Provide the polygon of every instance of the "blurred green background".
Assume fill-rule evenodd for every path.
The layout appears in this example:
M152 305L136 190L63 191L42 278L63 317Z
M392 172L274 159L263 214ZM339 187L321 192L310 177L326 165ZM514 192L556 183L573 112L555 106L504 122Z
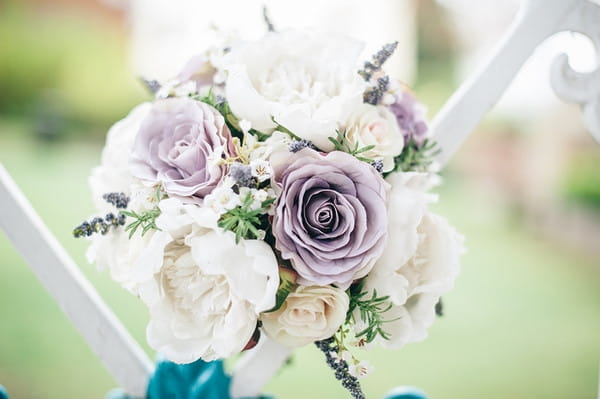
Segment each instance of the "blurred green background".
M563 135L575 139L558 141L561 161L550 176L519 173L529 167L523 149L530 149L542 124L522 124L494 116L486 120L444 174L445 181L437 207L465 236L468 249L455 290L444 299L447 314L435 323L426 342L409 345L398 351L374 351L363 357L371 359L376 371L363 382L368 398L379 398L395 385L416 385L434 398L593 398L597 395L600 351L600 145L595 147L577 124ZM94 212L86 180L91 168L98 163L106 129L136 103L148 98L129 67L123 15L93 2L63 1L60 7L44 6L42 2L0 2L0 162L6 167L54 233L139 342L154 356L145 343L144 332L147 315L145 307L85 260L86 241L71 238L71 228ZM2 234L0 234L0 381L14 398L99 398L116 385L111 378ZM452 54L454 45L442 24L424 23L444 12L432 2L422 2L419 12L418 76L414 90L433 115L454 88ZM265 389L281 398L345 398L316 348L308 347L297 352L291 363Z

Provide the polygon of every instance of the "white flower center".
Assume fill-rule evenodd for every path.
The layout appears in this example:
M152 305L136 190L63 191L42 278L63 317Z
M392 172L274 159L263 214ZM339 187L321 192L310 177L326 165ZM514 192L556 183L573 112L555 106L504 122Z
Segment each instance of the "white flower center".
M302 60L287 59L274 64L271 68L265 70L256 77L253 83L259 92L268 100L288 105L295 104L310 104L317 107L323 103L333 97L339 94L339 90L338 83L339 77L331 71L324 72L322 67L315 66L308 64ZM326 74L330 76L317 76Z
M186 252L179 257L176 261L165 265L162 271L163 282L163 286L172 300L175 307L178 311L188 312L192 315L215 316L222 315L224 310L230 306L229 288L227 278L222 275L209 275L203 274L200 268L193 263L190 252Z

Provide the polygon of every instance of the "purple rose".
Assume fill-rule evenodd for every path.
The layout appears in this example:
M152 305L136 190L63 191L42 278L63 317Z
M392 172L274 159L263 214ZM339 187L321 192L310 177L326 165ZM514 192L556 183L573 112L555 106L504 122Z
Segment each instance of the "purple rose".
M217 160L228 155L228 150L231 146L231 134L220 113L212 107L204 103L185 98L169 98L156 101L148 115L144 120L135 139L130 165L132 175L151 182L161 183L168 194L186 198L193 202L198 202L215 188L227 172L225 165L217 165Z
M405 91L396 97L395 102L388 107L395 116L399 126L403 134L405 145L409 143L412 138L418 146L421 146L425 140L428 129L427 123L425 119L425 107L417 101L415 99L410 93Z
M276 239L276 247L281 253L282 259L289 259L299 276L298 283L305 285L321 285L334 284L345 290L354 280L364 277L371 269L382 253L387 239L387 200L389 186L374 168L346 153L336 151L322 155L308 147L288 156L283 163L274 162L275 181L280 191L273 223L273 233Z

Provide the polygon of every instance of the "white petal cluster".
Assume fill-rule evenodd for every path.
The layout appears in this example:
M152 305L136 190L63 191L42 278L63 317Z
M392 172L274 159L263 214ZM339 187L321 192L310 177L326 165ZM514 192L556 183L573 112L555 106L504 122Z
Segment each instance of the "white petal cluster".
M378 336L374 341L384 347L397 349L408 343L423 340L427 335L427 329L435 320L435 307L441 296L452 288L459 269L459 258L463 251L463 238L450 226L445 218L426 211L425 205L430 198L418 188L425 185L424 177L417 174L403 175L392 176L392 196L390 206L390 234L388 247L366 280L364 288L369 292L377 291L378 296L388 296L391 309L382 315L385 320L391 320L384 324L385 330L390 336L389 341ZM359 322L356 326L356 331L360 331L365 325Z

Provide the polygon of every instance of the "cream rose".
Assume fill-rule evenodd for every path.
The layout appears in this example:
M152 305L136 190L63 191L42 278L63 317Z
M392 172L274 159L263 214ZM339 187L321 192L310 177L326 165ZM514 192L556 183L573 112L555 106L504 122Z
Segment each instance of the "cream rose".
M427 335L427 329L435 320L435 306L441 296L452 288L459 269L459 258L463 251L463 238L448 223L444 218L427 212L421 219L417 229L418 241L415 253L407 261L388 273L373 274L367 277L365 288L369 293L376 288L378 295L390 295L391 309L382 315L385 320L394 320L385 324L385 330L390 336L389 341L377 336L376 342L387 348L397 349L408 343L423 340ZM365 327L361 322L356 325L357 331ZM397 292L393 292L394 286Z
M357 73L357 60L363 46L360 42L337 34L320 35L310 32L288 31L268 35L256 42L247 42L233 48L226 64L227 76L226 87L226 97L233 112L237 117L251 122L252 128L271 134L276 126L272 119L303 139L310 140L319 148L328 152L334 149L328 137L335 137L335 131L343 126L351 113L362 104L362 97L366 84Z
M390 172L394 167L394 157L398 156L402 151L404 144L404 139L394 115L386 107L367 104L362 104L351 116L345 131L345 136L352 147L357 146L360 148L373 145L374 146L371 150L361 153L361 156L367 157L373 159L381 159L383 162L383 172Z
M261 317L264 329L268 336L284 345L291 347L298 347L312 342L330 337L334 334L345 319L349 304L349 298L343 290L330 286L300 286L292 294L291 292L279 310L269 313L264 313Z

